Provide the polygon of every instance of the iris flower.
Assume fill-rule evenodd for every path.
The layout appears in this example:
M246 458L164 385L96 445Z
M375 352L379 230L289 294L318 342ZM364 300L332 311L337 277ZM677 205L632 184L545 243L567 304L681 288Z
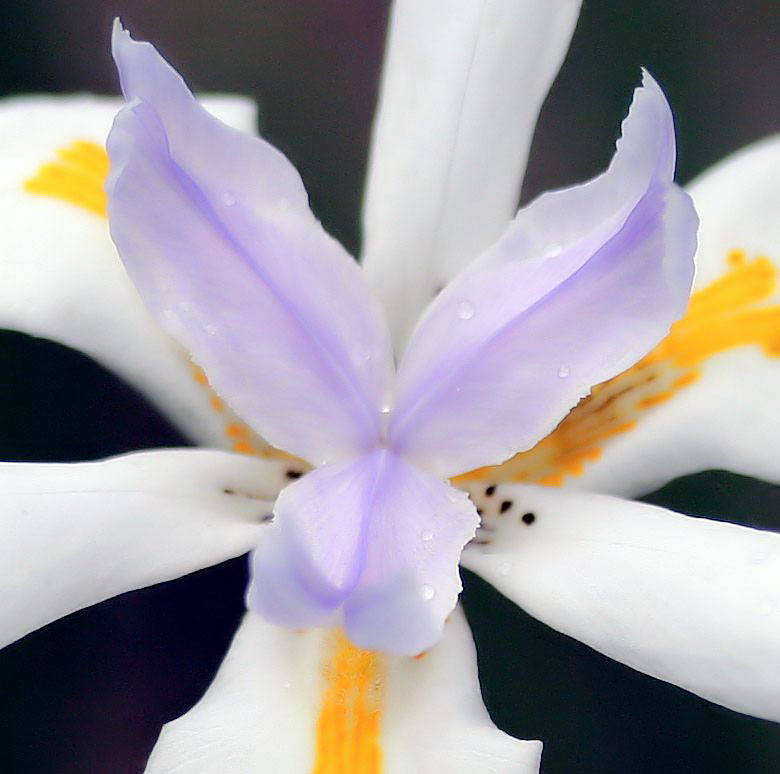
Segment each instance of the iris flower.
M512 215L536 114L566 49L579 5L463 2L455 7L401 0L394 6L364 210L364 254L361 269L310 213L304 188L291 163L263 140L228 125L251 129L253 114L246 102L225 98L204 102L229 123L214 119L150 45L115 27L113 48L127 104L119 111L106 143L111 162L106 189L109 228L121 259L109 247L101 185L109 167L99 143L105 136L111 105L91 99L11 101L0 114L5 146L19 150L8 163L4 269L15 281L0 290L0 322L83 350L134 384L203 445L233 449L150 451L84 465L3 464L1 633L5 644L62 615L127 590L179 576L252 549L248 612L211 688L188 714L164 728L147 771L463 772L538 771L542 744L514 739L493 727L481 703L470 633L457 605L458 561L553 627L641 671L736 710L780 720L780 535L678 514L613 496L640 494L679 474L716 466L776 479L777 417L769 409L779 379L780 311L775 298L777 269L767 253L779 246L776 222L766 199L780 151L775 139L728 160L690 189L703 218L695 292L689 304L697 223L690 196L675 185L673 118L659 87L647 72L637 90L612 162L604 174L581 186L546 194Z

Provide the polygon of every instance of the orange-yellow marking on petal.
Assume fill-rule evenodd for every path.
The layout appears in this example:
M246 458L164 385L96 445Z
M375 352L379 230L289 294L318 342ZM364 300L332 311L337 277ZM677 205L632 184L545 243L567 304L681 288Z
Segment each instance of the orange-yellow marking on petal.
M24 181L23 186L25 191L39 195L56 198L76 205L94 214L105 217L107 200L103 185L109 170L109 161L106 151L96 143L85 140L77 140L68 145L55 151L55 158L39 167L32 177Z
M225 431L226 436L233 438L233 437L238 438L248 436L250 431L245 425L235 422L231 422L226 426Z
M598 459L606 442L612 437L630 431L640 421L642 413L673 399L676 394L697 381L702 363L711 356L732 348L748 345L758 345L768 357L780 357L780 305L767 303L778 287L778 269L768 258L763 256L748 260L743 250L732 250L727 257L727 270L720 278L693 295L686 316L672 326L668 337L633 367L610 380L593 388L592 393L578 404L553 432L530 450L519 454L501 466L476 470L459 477L461 481L489 478L497 482L515 481L560 486L568 476L581 476L588 462Z
M293 467L305 469L307 465L299 459L278 450L268 444L247 425L241 421L225 402L215 392L211 386L206 373L199 366L192 364L192 371L193 377L197 383L203 387L207 399L212 410L221 415L224 425L224 435L231 443L231 447L235 452L249 455L253 455L268 459L288 459Z
M234 443L233 446L233 450L239 453L248 454L253 455L258 453L258 450L246 441L241 440Z
M324 665L323 669L324 691L316 729L316 748L313 774L382 774L382 752L380 742L380 726L383 700L385 672L383 656L376 652L360 649L349 642L342 630L332 630L326 636Z

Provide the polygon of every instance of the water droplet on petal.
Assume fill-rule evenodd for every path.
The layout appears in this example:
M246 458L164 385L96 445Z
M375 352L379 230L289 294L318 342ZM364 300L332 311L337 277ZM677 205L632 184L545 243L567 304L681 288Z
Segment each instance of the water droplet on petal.
M226 206L233 206L236 202L235 197L229 192L224 192L221 197L222 203Z
M566 378L570 376L570 371L569 367L565 365L561 365L558 370L558 376L561 378Z
M544 258L552 258L557 256L561 254L562 250L562 245L555 243L549 244L544 253Z
M431 530L426 529L421 532L421 537L424 542L429 542L433 540L434 535Z
M456 313L458 318L462 320L467 320L471 319L474 315L474 308L468 301L463 301L458 305Z
M205 331L210 335L215 335L217 331L217 329L215 325L208 323L203 326Z
M391 406L388 404L383 404L379 409L381 414L386 415L391 413Z
M511 563L507 562L502 562L499 566L499 574L503 576L509 575L512 569Z
M420 587L420 595L423 600L429 601L433 599L436 593L434 588L431 585L425 584Z
M359 364L370 361L372 358L372 352L371 348L364 346L360 346L355 347L353 354L354 361Z

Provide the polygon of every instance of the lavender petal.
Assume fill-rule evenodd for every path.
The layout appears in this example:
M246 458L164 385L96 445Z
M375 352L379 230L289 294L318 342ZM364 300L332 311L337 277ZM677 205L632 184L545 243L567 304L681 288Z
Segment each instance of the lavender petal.
M333 624L342 611L348 636L359 646L412 655L432 645L440 635L445 619L454 607L461 587L457 566L462 548L474 534L479 517L467 496L382 449L349 462L334 463L313 471L283 491L275 507L276 523L264 533L252 559L252 579L247 596L248 606L278 624L293 627Z
M662 91L648 74L638 89L613 161L606 173L583 185L542 196L520 212L500 240L455 279L430 306L414 334L400 367L397 405L390 428L391 448L444 477L483 465L499 463L547 435L590 388L629 367L653 347L684 312L691 286L698 220L688 196L673 183L675 147L672 117Z
M305 190L293 166L264 140L236 132L209 115L195 100L181 79L149 44L133 42L119 26L114 31L113 48L128 104L118 115L107 144L113 167L108 183L111 234L128 271L149 308L166 329L182 342L209 376L215 389L270 443L314 463L361 453L375 444L381 428L380 407L386 401L392 378L392 356L386 324L354 261L338 243L327 235L309 209Z

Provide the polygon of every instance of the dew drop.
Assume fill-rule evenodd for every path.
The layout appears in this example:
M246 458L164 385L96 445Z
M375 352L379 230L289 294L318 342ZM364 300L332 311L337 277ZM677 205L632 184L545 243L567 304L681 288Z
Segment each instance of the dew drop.
M431 585L425 584L420 587L420 595L423 600L429 601L433 599L436 593L434 588Z
M371 348L363 346L357 346L353 353L353 357L356 363L358 364L370 361L372 358L372 352Z
M421 532L421 537L424 542L429 542L433 540L434 535L431 530L426 529Z
M568 378L570 374L570 370L568 366L564 365L561 365L558 370L558 376L561 378Z
M544 253L544 258L552 258L557 256L561 254L562 250L562 245L555 243L550 243Z
M391 406L388 404L383 404L380 408L379 410L381 414L386 415L390 414L391 412Z
M467 320L471 319L474 315L474 308L468 301L463 301L458 305L456 313L458 318L462 320Z
M224 192L221 197L222 203L226 206L233 206L236 202L235 197L229 192Z
M508 576L512 569L511 563L507 562L502 562L499 566L499 574L503 576Z
M206 333L210 335L215 335L217 331L217 329L215 325L208 323L203 326Z

